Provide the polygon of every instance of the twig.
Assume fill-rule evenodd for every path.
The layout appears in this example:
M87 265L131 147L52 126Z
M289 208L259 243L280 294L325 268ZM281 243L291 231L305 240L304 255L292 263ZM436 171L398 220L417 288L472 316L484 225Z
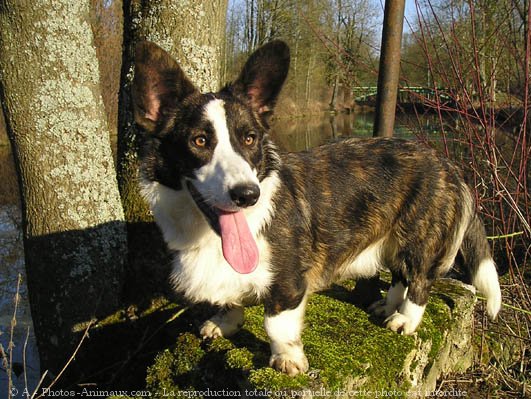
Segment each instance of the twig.
M517 236L524 234L523 230L518 232L516 232L508 234L493 236L487 236L486 238L489 240L493 240L509 238Z
M41 377L30 399L34 399L34 398L43 382L46 377L48 373L48 370L46 370Z
M26 355L30 332L30 328L31 327L27 326L26 338L25 339L23 349L23 364L24 380L26 392L29 392L28 386L27 373L27 368Z
M73 360L77 354L82 344L88 335L89 330L92 325L94 324L95 320L90 320L88 325L87 326L81 339L73 353L67 362L63 367L59 373L55 378L50 384L45 391L46 391L52 388L57 382ZM36 399L39 399L43 397L44 391L43 394L39 395ZM40 386L38 386L35 393L33 394L31 399L33 399L34 396L37 391L38 387ZM41 381L39 384L43 381L41 377Z
M14 304L14 308L13 317L11 321L10 332L10 340L8 349L9 355L9 364L7 369L8 381L8 398L12 398L12 390L13 386L12 373L13 361L14 337L14 332L16 324L17 324L16 319L19 301L21 300L19 295L22 278L21 274L19 272L18 276Z
M531 311L524 309L511 305L504 303L502 303L502 306L514 310L524 313L528 315L531 315ZM479 295L476 295L477 297L478 298L485 301L487 300L486 298Z

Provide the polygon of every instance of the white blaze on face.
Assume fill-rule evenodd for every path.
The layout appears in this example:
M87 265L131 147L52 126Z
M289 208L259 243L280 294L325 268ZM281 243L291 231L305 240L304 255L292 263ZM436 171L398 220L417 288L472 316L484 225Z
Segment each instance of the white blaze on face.
M203 197L212 205L228 211L235 208L230 197L229 190L237 185L254 183L258 186L259 182L257 176L248 162L239 154L234 149L231 144L226 119L226 114L223 101L219 99L215 99L206 104L204 111L205 118L212 124L217 142L212 158L209 163L198 169L195 173L197 180L194 185Z
M226 114L223 100L215 99L206 104L204 111L204 117L211 123L216 140L216 144L210 162L198 169L195 174L197 180L192 183L196 189L210 206L217 208L219 229L222 253L226 261L237 273L246 274L253 272L258 265L259 259L258 247L249 227L243 211L232 202L230 191L238 186L259 185L258 178L247 161L233 149L230 140L230 135L227 125Z

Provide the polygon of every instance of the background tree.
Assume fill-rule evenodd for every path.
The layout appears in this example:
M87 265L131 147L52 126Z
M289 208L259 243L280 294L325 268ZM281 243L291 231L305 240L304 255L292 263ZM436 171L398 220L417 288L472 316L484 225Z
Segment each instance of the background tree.
M479 107L480 98L488 102L487 106L519 106L514 100L523 100L525 76L525 53L527 12L529 5L527 0L467 0L440 1L436 0L417 0L417 16L412 24L410 33L404 43L404 51L402 70L405 81L410 85L424 85L451 88L454 95L460 99L469 96L467 107Z
M352 106L350 87L360 85L374 85L376 81L377 54L374 50L377 38L375 21L376 11L375 4L367 0L308 0L304 1L284 0L254 0L245 2L241 1L234 1L229 11L224 76L233 76L239 69L248 55L258 46L273 39L284 39L290 46L292 58L290 75L283 92L284 104L280 105L278 116L292 116L298 114L321 112L330 106L334 108L344 106ZM341 88L341 99L337 97L338 88Z
M91 0L91 25L94 36L94 43L98 60L99 71L100 75L100 86L112 143L116 142L118 126L118 96L120 88L120 73L122 64L123 22L123 2L120 0Z
M18 170L23 208L23 227L26 265L30 300L42 370L49 370L51 376L57 375L73 352L86 325L96 316L108 314L119 306L126 246L126 229L115 175L108 128L101 95L98 65L90 23L90 1L42 0L27 2L6 0L0 2L0 81L2 88L2 101Z

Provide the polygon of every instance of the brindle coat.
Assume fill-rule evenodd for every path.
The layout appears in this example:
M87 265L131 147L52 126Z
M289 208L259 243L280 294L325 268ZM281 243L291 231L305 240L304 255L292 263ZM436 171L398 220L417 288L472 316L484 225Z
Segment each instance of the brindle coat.
M283 42L275 41L264 46L251 55L237 80L216 93L201 94L186 77L176 62L164 51L152 43L141 43L137 50L137 62L133 89L136 121L146 132L140 156L143 192L170 248L175 252L172 280L176 288L192 301L208 301L223 306L223 310L202 326L201 335L212 338L235 333L243 323L243 305L249 301L262 301L265 305L265 328L271 340L271 366L290 374L304 372L309 367L300 341L307 295L343 278L370 277L385 268L392 272L392 283L386 299L370 307L376 314L386 317L385 324L393 330L411 335L419 324L434 280L448 272L460 250L472 283L486 295L489 315L495 317L500 307L501 298L496 271L482 225L475 212L471 193L457 168L422 144L400 139L348 139L299 153L278 152L268 135L269 119L289 68L289 49ZM261 192L258 202L237 203L239 213L243 211L260 250L260 263L251 274L239 274L230 267L222 256L217 215L225 206L231 184L246 184ZM200 192L205 187L218 187L221 177L231 182L225 190ZM219 142L223 144L224 157L215 154ZM194 144L199 136L200 146Z

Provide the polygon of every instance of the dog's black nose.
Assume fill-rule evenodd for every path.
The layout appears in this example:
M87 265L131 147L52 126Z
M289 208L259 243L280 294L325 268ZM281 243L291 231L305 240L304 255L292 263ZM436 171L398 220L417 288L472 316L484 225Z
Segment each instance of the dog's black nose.
M243 185L238 185L232 188L229 193L233 203L239 207L246 207L253 206L257 202L260 195L260 189L258 185L252 184L241 184Z

